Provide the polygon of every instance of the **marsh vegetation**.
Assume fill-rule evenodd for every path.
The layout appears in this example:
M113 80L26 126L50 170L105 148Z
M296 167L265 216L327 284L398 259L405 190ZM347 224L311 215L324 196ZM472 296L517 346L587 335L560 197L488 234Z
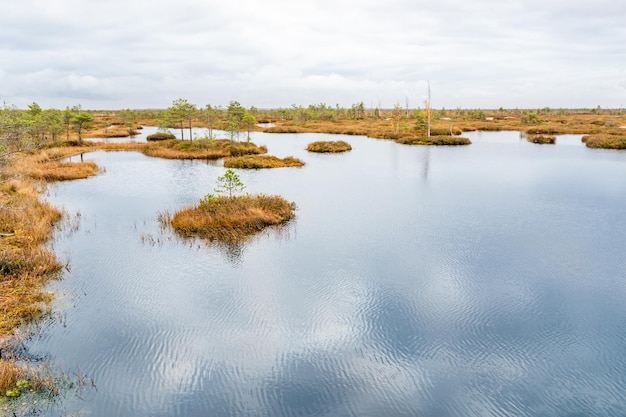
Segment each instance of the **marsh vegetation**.
M229 157L234 157L248 155L257 155L267 153L267 148L250 142L234 142L227 139L214 139L204 138L192 141L168 140L151 143L143 147L142 152L148 156L170 159L199 159L214 160Z
M307 147L307 151L311 152L322 153L339 153L349 151L353 149L350 144L344 141L315 141L317 142L310 143Z
M229 110L210 107L182 112L175 118L171 117L172 110L154 111L89 112L79 108L63 111L43 110L32 104L27 111L7 107L0 112L1 167L0 200L0 291L0 338L12 336L16 330L48 315L53 294L45 290L46 284L56 277L63 266L46 245L55 225L61 219L62 213L39 198L47 182L86 178L99 174L101 168L92 162L69 162L65 158L94 150L142 152L146 155L170 159L225 159L224 166L251 169L284 166L301 166L304 162L293 157L279 158L265 155L267 147L239 140L239 133L257 130L266 132L335 133L393 139L400 144L440 145L470 144L469 139L457 136L462 131L489 131L514 130L544 138L563 133L590 133L583 138L587 146L614 149L626 149L626 138L620 126L626 125L624 114L616 110L473 110L435 111L430 137L424 135L422 110L407 111L392 127L390 111L382 109L345 109L314 106L272 110L242 109L234 104ZM161 216L162 222L170 226L181 236L232 242L238 242L271 225L284 224L293 218L295 205L275 195L237 196L228 194L221 196L208 195L195 206ZM37 389L52 390L45 382L38 382L36 373L8 356L5 350L0 363L0 390L8 391ZM153 143L92 143L83 137L119 137L137 133L141 124L182 130L188 140L175 140L169 133L164 140ZM206 138L192 138L191 127L202 127L212 130ZM263 120L277 125L266 129L252 125L253 120ZM212 129L223 129L230 138L215 139ZM424 163L424 178L428 176L428 163ZM429 156L419 153L427 161Z
M617 149L626 149L626 135L608 134L595 134L593 135L587 135L583 136L582 141L590 148Z
M280 197L263 195L223 196L208 195L195 206L182 209L172 215L166 214L161 216L162 223L171 225L177 233L184 237L198 237L212 241L216 240L222 242L238 242L260 231L269 226L282 224L292 219L294 215L295 205Z
M228 158L224 159L224 167L228 168L249 169L262 169L273 168L296 167L304 166L304 162L297 158L290 156L283 158L279 158L272 155L253 155L251 156L244 156Z
M533 135L528 135L527 138L528 142L534 143L537 144L555 144L556 142L556 136L552 135L544 134L535 134Z
M435 145L440 146L444 145L449 146L463 145L467 145L471 144L470 139L464 137L452 136L405 136L397 139L397 143L401 144L410 145Z

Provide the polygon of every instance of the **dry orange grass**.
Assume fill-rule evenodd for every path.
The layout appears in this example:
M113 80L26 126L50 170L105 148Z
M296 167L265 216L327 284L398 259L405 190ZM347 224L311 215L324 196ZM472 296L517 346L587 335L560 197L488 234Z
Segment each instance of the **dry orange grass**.
M252 169L276 168L289 167L299 167L304 166L304 162L297 158L290 156L282 159L275 156L257 155L253 155L249 156L246 156L230 158L225 159L224 163L224 167L229 168Z
M6 169L5 174L10 177L17 175L25 175L34 179L49 181L60 181L87 178L87 177L97 175L99 171L99 167L94 162L62 162L58 160L76 153L78 148L57 148L39 152L18 158Z
M626 149L626 134L621 135L601 134L597 134L593 135L589 135L583 136L582 141L590 148L617 149Z
M43 287L61 266L52 253L43 246L44 242L51 237L53 224L61 219L61 213L49 205L38 200L38 193L34 185L28 182L15 180L3 185L0 191L0 253L0 312L0 337L8 335L18 326L28 323L46 313L51 296L43 291Z
M531 135L527 137L527 141L532 143L539 144L555 144L556 142L556 137L552 135L545 135L539 134L537 135Z
M263 154L267 152L267 148L250 142L232 142L226 139L198 139L193 141L169 140L151 143L144 146L143 153L149 156L170 159L204 159L213 160L228 157Z
M172 216L164 216L161 220L171 225L177 233L185 237L191 237L195 236L210 240L215 240L223 242L237 242L269 226L283 223L292 219L294 215L295 205L278 196L268 196L264 195L252 196L212 196L204 199L196 206L183 209L177 212Z
M137 135L142 132L135 130L130 131L128 127L120 126L115 126L111 127L107 127L88 132L88 136L94 138L118 138L129 137L133 135Z
M349 151L353 149L350 144L344 141L317 141L309 144L306 149L310 152L323 153L339 153Z
M460 131L472 131L476 130L491 131L511 130L522 131L532 134L594 134L602 133L619 135L619 126L626 125L626 115L620 114L586 112L569 110L538 113L539 121L529 124L523 122L524 111L484 111L484 118L473 119L453 111L448 112L447 117L433 117L430 134L441 135L449 135L451 128L454 135L458 135ZM383 111L383 116L379 118L365 118L361 120L301 121L277 121L275 127L265 129L266 132L283 133L329 133L355 135L364 135L374 138L384 138L396 139L409 133L421 134L415 130L416 119L403 117L400 123L400 132L395 133L387 114Z
M18 364L14 359L2 359L0 362L0 396L5 395L10 390L17 390L23 392L32 390L37 392L46 391L53 394L57 392L54 379L48 368L44 367L42 370L37 371L27 366Z
M443 146L468 145L472 142L467 138L455 136L405 136L397 139L397 143L409 145L432 145Z

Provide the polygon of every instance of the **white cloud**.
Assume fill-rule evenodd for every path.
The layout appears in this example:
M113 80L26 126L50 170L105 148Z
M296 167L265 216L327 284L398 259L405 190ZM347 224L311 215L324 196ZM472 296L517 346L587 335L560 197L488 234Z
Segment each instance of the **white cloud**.
M335 0L289 2L282 0L224 2L184 0L175 3L159 1L114 0L98 4L84 0L24 0L0 5L0 50L3 86L0 98L21 106L36 100L46 106L62 107L79 103L88 108L164 107L180 96L202 105L209 103L226 105L232 98L257 107L286 107L294 103L304 105L322 102L347 106L357 101L378 102L387 107L409 95L410 103L421 103L426 93L426 79L431 81L435 106L456 107L616 107L625 102L621 64L626 61L624 20L626 4L604 0L592 4L579 1L485 0L475 2L394 0L390 2Z

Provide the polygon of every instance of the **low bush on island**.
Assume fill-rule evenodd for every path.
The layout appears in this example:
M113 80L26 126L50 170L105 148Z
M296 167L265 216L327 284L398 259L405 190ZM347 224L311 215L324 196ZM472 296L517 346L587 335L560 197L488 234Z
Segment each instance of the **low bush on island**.
M338 153L353 150L350 144L344 141L318 141L311 143L307 146L307 151L311 152L324 153Z
M251 169L279 168L286 167L299 167L304 166L304 162L297 158L290 156L282 159L275 156L257 155L249 155L251 156L246 156L227 158L224 162L224 167L228 168Z
M439 146L444 145L468 145L472 143L468 138L455 136L408 136L406 137L401 137L397 139L397 143L409 145L435 145Z
M147 141L155 141L172 140L176 139L175 135L171 133L159 132L146 136Z
M229 243L239 242L269 226L282 224L294 218L295 205L279 196L257 195L253 196L249 195L237 196L232 194L243 190L245 186L233 170L227 169L224 175L218 178L215 192L229 195L221 195L207 194L196 206L188 207L176 212L172 215L166 213L160 216L161 222L171 225L178 234L184 237L198 237L213 241Z
M212 139L204 138L191 141L173 140L167 140L148 144L143 149L143 153L149 156L170 159L204 159L213 160L222 158L249 155L255 155L267 153L267 148L250 142L234 142L227 139Z
M582 141L590 148L617 149L626 149L626 136L618 135L596 134L594 135L587 135L582 137Z
M539 144L555 144L556 142L556 137L553 135L542 134L538 134L536 135L532 135L527 137L527 141L532 143Z

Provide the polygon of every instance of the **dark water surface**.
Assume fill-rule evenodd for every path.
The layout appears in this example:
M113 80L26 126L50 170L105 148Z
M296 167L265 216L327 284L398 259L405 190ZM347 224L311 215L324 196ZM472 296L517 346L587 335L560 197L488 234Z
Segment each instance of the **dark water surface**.
M249 193L279 194L298 204L297 219L286 227L266 232L239 247L212 247L198 241L183 241L159 227L158 214L192 204L212 189L224 169L217 163L159 160L135 152L86 154L106 170L101 176L50 186L49 199L73 216L80 212L78 231L60 231L53 248L72 268L53 288L60 293L55 309L64 318L46 324L40 337L30 343L31 352L45 356L66 369L78 368L95 379L97 387L63 405L68 413L101 416L626 416L626 152L591 150L580 144L580 136L563 136L554 146L529 144L515 132L467 133L475 144L465 147L414 147L361 137L253 134L254 142L267 145L271 154L303 158L306 167L238 172ZM354 151L338 155L308 154L304 149L309 142L341 138L351 143Z

